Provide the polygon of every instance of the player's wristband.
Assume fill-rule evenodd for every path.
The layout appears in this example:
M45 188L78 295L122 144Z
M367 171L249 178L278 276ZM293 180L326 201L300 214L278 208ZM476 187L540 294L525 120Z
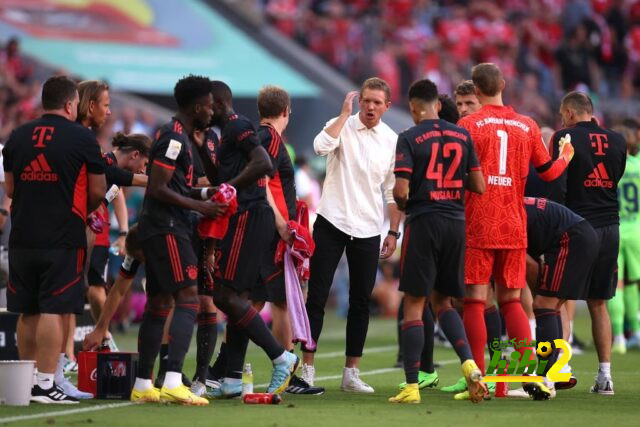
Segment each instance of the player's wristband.
M128 231L121 230L118 235L121 237L123 237L127 235L128 233Z
M389 230L388 233L388 235L395 237L397 239L399 239L400 238L402 233L398 231Z
M204 188L202 188L201 191L200 196L202 200L207 200L209 199L208 194L208 188L206 187Z

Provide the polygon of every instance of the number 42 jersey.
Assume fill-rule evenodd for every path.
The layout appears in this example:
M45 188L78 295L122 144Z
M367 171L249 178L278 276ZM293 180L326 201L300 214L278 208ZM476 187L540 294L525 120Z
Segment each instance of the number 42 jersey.
M469 171L480 169L471 138L466 130L439 119L432 119L423 121L399 135L396 150L396 162L394 172L396 177L410 180L409 195L406 210L409 222L422 213L437 213L448 218L464 221L464 191Z
M523 200L530 161L542 179L548 181L556 179L566 168L566 163L562 158L553 163L542 139L539 127L531 118L517 113L509 106L484 105L479 111L461 119L457 124L468 130L474 142L477 155L487 184L484 195L469 193L465 202L467 247L491 249L518 249L527 247L527 223Z

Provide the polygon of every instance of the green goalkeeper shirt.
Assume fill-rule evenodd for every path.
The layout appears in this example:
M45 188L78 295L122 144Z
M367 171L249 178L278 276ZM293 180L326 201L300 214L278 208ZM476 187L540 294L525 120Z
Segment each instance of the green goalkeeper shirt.
M620 208L620 224L621 228L640 228L640 157L629 155L627 158L626 169L618 185L618 197Z

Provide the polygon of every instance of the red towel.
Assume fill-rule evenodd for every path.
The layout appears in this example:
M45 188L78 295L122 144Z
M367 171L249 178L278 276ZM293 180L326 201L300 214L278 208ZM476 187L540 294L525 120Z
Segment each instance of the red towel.
M315 249L315 244L308 227L308 209L304 202L298 201L296 206L297 210L296 221L287 221L288 230L294 237L292 245L290 247L290 253L293 259L300 280L304 281L309 279L309 260ZM287 247L284 241L280 240L276 249L275 258L276 265L282 265Z
M223 238L227 231L230 217L237 211L238 205L236 197L236 190L233 186L223 183L218 189L211 199L212 201L220 203L228 203L229 205L227 209L223 215L214 219L208 218L202 218L198 225L198 232L201 238L205 239L208 238L218 239L219 240Z

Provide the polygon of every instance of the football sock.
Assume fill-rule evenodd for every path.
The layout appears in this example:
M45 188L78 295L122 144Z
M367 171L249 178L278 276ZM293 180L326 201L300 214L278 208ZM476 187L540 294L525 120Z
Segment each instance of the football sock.
M420 359L420 370L424 372L431 373L435 371L433 360L434 342L434 326L435 328L433 313L429 304L425 304L422 320L424 326L423 331L424 338L423 342L423 346Z
M399 306L397 314L397 322L396 329L397 333L398 349L398 360L402 360L402 324L404 316L404 299L402 299Z
M154 386L153 385L150 379L148 379L136 378L134 385L134 388L139 391L145 391L150 389Z
M224 340L221 344L217 357L213 365L210 369L210 373L212 377L216 379L223 378L225 374L227 363L227 354L226 349L227 345ZM227 324L227 329L228 331L229 324Z
M500 308L504 317L509 338L514 339L518 342L524 340L531 341L531 331L529 325L528 319L521 304L520 299L518 298L501 303ZM519 348L522 355L529 348L531 351L530 359L534 358L536 349L529 347Z
M139 360L138 364L137 377L143 379L151 379L154 363L160 349L164 326L166 320L170 310L160 310L146 309L144 313L138 336L138 342Z
M162 374L166 372L166 367L168 356L168 344L161 344L160 348L159 357L158 377L162 375Z
M485 308L484 312L484 316L487 334L487 343L489 354L489 359L491 359L493 355L493 350L491 345L495 338L496 339L500 340L501 336L502 324L500 315L494 303L490 306Z
M624 307L629 328L632 333L638 333L640 330L640 323L638 319L639 304L639 293L637 284L636 283L624 287Z
M453 347L460 359L461 363L465 361L473 358L470 346L465 333L465 329L461 318L456 310L453 307L445 309L439 311L438 316L439 323L445 335ZM484 342L482 342L483 354L483 361L484 359Z
M251 341L263 349L270 359L273 360L282 354L285 350L283 346L277 342L256 310L247 303L247 308L242 316L236 321L236 325L240 328L243 329Z
M619 336L623 335L624 323L624 313L625 309L624 304L624 292L618 288L615 293L614 297L607 302L607 305L611 321L612 327L612 332L614 336Z
M559 352L555 349L554 340L562 338L561 331L558 330L558 319L560 316L559 312L553 309L534 309L536 324L536 336L538 342L547 342L551 343L552 352L549 356L545 357L538 355L539 360L548 360L544 372L536 372L537 375L546 375L547 372L555 362Z
M47 390L52 388L54 384L54 374L50 374L39 372L37 374L37 385L43 390Z
M609 362L605 362L603 363L599 363L599 369L598 373L599 373L598 377L602 376L607 377L611 376L611 372L610 367L611 363Z
M64 365L66 358L66 357L65 353L60 353L59 356L54 375L54 380L57 384L61 384L64 380Z
M403 362L404 366L406 381L409 384L418 384L418 373L420 366L420 356L424 342L424 326L422 320L415 320L413 321L404 321L402 327Z
M203 383L204 383L207 377L208 366L211 361L215 348L217 337L217 317L216 313L198 313L197 318L198 326L196 336L197 347L196 360L197 364L196 373L196 379Z
M535 316L534 314L534 318L530 318L528 319L529 323L530 333L533 340L537 339L536 338L536 328L537 326Z
M487 331L484 319L484 312L485 300L465 298L464 303L463 320L466 333L473 356L474 360L483 374L485 371L485 359L484 350L487 340Z
M199 305L199 301L185 301L176 303L173 318L169 330L170 341L169 342L167 366L167 372L174 372L181 373L185 357L188 351L191 341L197 312Z
M165 375L165 379L163 385L165 388L170 389L175 388L181 385L182 385L182 376L181 372L176 372L168 370Z
M249 342L249 338L243 329L229 322L227 326L226 359L226 363L224 377L229 378L241 378L247 347Z

